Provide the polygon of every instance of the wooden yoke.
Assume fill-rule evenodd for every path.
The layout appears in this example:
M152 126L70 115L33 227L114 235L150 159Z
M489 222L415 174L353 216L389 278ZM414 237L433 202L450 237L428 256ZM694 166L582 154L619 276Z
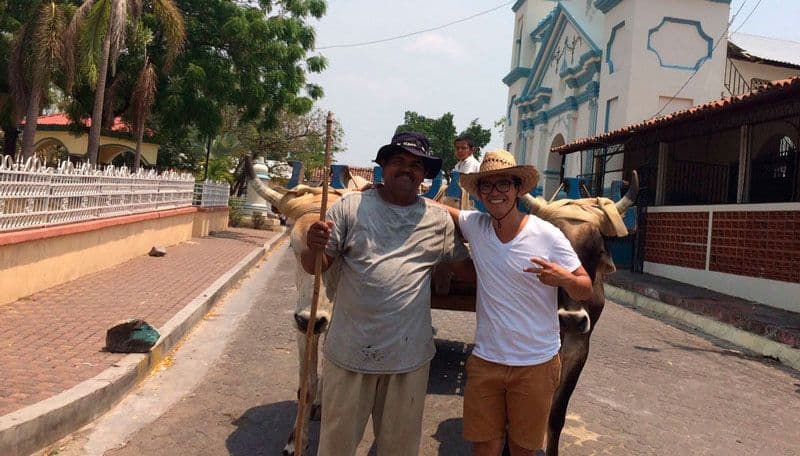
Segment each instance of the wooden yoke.
M308 406L308 382L309 366L312 360L312 351L316 352L317 346L313 341L314 336L313 332L318 308L322 275L323 249L316 253L315 261L313 294L309 320L306 331L306 341L305 360L301 369L301 379L300 392L298 400L297 425L295 431L295 455L299 456L303 454L305 437L303 433L303 427L305 420L304 415ZM325 161L322 189L322 197L319 220L324 222L326 218L331 162L331 150L333 114L329 111L327 115L326 126Z

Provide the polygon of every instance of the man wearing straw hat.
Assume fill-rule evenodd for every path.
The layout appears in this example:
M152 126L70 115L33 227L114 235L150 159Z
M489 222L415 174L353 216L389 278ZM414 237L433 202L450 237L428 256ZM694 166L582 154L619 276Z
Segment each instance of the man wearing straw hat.
M348 194L333 204L327 213L328 222L318 222L309 227L306 250L301 255L304 270L312 273L316 251L324 249L323 270L337 258L342 258L333 315L324 346L322 417L318 456L354 456L370 414L379 455L418 455L421 433L422 414L427 388L429 366L435 352L430 315L430 278L433 267L440 262L467 259L467 251L457 237L453 221L444 209L428 204L416 195L423 178L437 176L441 167L441 160L431 155L428 140L418 132L397 133L390 143L380 148L375 161L383 167L383 187Z
M558 287L562 288L575 300L589 299L592 291L591 281L571 245L559 229L533 215L523 213L517 208L518 197L532 191L538 180L538 170L530 165L517 166L513 155L503 149L486 153L478 172L462 175L461 185L484 204L488 213L448 209L468 242L477 275L477 294L475 347L467 363L467 381L464 398L464 437L473 443L473 456L498 455L507 436L512 456L543 454L547 424L552 398L560 380L560 336L557 309Z

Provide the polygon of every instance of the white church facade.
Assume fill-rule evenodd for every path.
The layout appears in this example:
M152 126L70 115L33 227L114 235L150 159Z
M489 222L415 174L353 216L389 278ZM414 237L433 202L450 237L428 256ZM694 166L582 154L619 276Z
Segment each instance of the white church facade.
M750 90L756 82L800 75L800 57L760 56L771 51L776 42L758 37L729 35L730 0L518 0L513 6L515 21L510 72L502 79L508 88L505 136L505 146L522 162L535 165L543 174L539 189L547 198L557 191L563 177L592 176L594 163L592 151L562 156L550 153L551 148L696 105ZM621 178L622 156L610 156L605 165L605 186Z

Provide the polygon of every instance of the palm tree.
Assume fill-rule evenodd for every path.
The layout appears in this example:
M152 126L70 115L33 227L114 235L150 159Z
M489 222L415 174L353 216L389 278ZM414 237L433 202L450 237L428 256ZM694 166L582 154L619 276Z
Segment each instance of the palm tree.
M46 97L54 74L64 65L65 51L62 39L68 20L68 13L64 6L54 1L46 1L41 4L28 22L20 29L15 41L9 65L9 74L11 81L11 90L18 106L25 110L26 121L23 132L22 154L26 158L34 155L34 138L42 99Z
M88 141L87 154L90 163L96 163L98 154L107 75L110 66L113 75L117 60L124 47L129 23L138 24L139 18L144 8L151 8L160 26L166 49L162 70L168 71L182 47L186 34L182 15L173 0L84 0L72 20L66 42L81 55L80 67L77 71L86 76L88 82L94 89L95 95ZM72 60L69 68L70 85L76 73L76 66Z
M151 107L155 101L157 79L154 65L145 58L145 64L138 76L132 97L131 109L133 122L133 127L136 137L136 148L133 166L133 171L137 171L140 165L141 155L141 148L147 120L149 116Z
M153 41L153 36L152 31L140 24L136 31L136 39L133 41L138 41L143 51L143 66L139 73L133 89L129 111L133 126L133 130L136 140L136 148L133 165L134 172L139 169L141 158L141 147L146 126L152 105L154 104L157 87L157 79L155 67L149 60L147 52L147 46Z

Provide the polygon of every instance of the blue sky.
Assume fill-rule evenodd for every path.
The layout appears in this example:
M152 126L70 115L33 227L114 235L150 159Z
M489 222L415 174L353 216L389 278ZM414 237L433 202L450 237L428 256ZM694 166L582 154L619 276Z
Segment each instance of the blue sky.
M396 126L402 122L404 112L409 109L434 118L452 111L458 131L464 128L476 117L487 128L504 115L507 91L500 80L509 70L513 24L512 2L493 0L405 0L401 2L380 0L328 0L328 14L316 24L318 47L322 47L381 39L438 26L508 3L504 7L476 18L435 31L370 46L319 50L329 61L328 69L323 74L311 76L311 81L323 85L326 96L319 104L321 108L332 111L344 128L347 151L337 155L337 162L368 167L378 148L389 140ZM800 0L762 0L756 10L739 31L800 42L800 27L796 24L800 14ZM733 14L744 1L744 7L730 29L736 30L760 0L733 0L730 7ZM502 139L495 129L489 148L502 146Z

